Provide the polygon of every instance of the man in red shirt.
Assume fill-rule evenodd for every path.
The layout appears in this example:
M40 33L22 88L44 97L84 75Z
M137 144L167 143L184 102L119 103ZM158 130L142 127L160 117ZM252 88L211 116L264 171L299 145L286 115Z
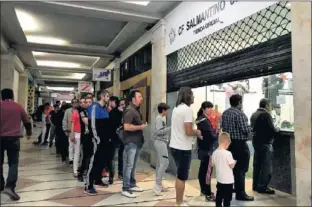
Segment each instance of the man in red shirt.
M78 108L74 110L72 115L71 118L72 126L71 124L71 129L70 140L74 146L73 148L74 150L73 169L74 178L78 176L78 170L79 164L80 156L81 132L81 126L79 110L81 110ZM86 99L82 98L80 100L80 108L85 108L84 103L85 105L85 100Z
M12 89L3 89L1 92L2 101L0 101L0 136L1 158L1 191L4 191L4 194L9 195L11 199L16 201L20 199L19 195L15 191L16 184L18 177L18 168L20 145L20 138L24 136L21 130L21 123L22 121L26 130L27 138L29 140L32 133L31 123L28 116L22 106L14 102L14 95ZM7 151L9 170L6 185L5 184L3 175L4 153L6 151Z

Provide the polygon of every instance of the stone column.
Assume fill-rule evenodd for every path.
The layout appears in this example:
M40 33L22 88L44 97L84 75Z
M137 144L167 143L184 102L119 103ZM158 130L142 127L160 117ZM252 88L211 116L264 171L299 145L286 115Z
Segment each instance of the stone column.
M294 101L294 111L295 143L296 187L297 206L311 206L311 103L312 105L311 98L311 2L291 2L291 11L292 17L291 21L292 29L292 63L293 79Z
M166 102L167 75L165 48L165 22L161 21L152 28L152 67L151 90L151 118L150 133L150 137L152 137L155 130L155 121L157 114L158 116L157 105L161 102ZM150 161L152 166L155 166L156 162L155 156L155 152L152 146L152 142L149 142L151 151L151 157Z
M117 58L113 61L115 61L115 66L113 70L113 94L116 96L120 96L120 58Z
M18 90L19 80L19 76L18 72L14 69L14 58L13 54L9 53L10 54L2 54L1 57L1 89L8 88L12 89L14 92L14 97L15 101L18 101Z
M27 112L28 108L27 110L28 92L28 78L27 74L23 73L24 74L19 74L19 80L18 97L18 103L22 105Z

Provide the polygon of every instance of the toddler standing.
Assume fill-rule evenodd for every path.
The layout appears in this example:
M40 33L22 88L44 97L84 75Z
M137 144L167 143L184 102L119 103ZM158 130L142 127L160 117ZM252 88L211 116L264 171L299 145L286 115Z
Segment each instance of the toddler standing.
M234 179L233 173L233 169L235 166L236 162L233 158L231 152L227 150L231 142L229 133L222 132L219 137L219 146L217 150L215 150L212 156L212 161L215 166L216 171L217 187L216 202L216 206L229 206L231 205L233 187Z

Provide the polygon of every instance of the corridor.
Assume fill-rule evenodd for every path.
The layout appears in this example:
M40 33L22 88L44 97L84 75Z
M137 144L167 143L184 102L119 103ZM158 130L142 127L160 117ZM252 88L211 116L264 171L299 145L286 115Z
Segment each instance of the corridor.
M19 178L17 187L17 191L22 198L17 202L13 202L5 195L1 195L1 206L113 206L175 206L174 176L167 174L164 184L171 189L166 195L158 197L154 195L152 188L155 178L154 170L145 162L141 161L137 170L137 177L138 185L144 189L144 193L138 194L137 198L132 199L121 196L120 192L121 188L121 181L117 180L108 188L98 188L98 196L86 196L83 191L84 183L80 183L72 176L72 170L68 165L61 162L60 158L56 158L55 152L55 148L41 147L37 147L32 144L32 140L23 139L21 143L21 147L19 169ZM251 180L247 180L247 192L251 195L255 196L255 202L240 202L233 199L232 206L295 206L295 199L289 195L279 192L273 196L261 195L251 191ZM186 193L185 198L190 206L213 206L216 204L205 202L199 191L199 185L197 180L188 180L186 187ZM7 164L4 165L5 177L7 173ZM213 179L213 190L215 193L215 182Z

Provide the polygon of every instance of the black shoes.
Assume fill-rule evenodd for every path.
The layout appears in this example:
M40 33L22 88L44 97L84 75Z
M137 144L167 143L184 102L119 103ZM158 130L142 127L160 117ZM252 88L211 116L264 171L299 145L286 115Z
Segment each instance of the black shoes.
M79 173L78 172L78 177L77 178L79 182L83 182L84 181L83 176L83 174Z
M69 161L69 165L73 165L73 161Z
M237 194L236 192L236 200L243 201L254 201L254 197L252 196L248 196L246 193L242 194Z
M12 199L10 200L16 201L20 200L20 196L16 193L14 189L6 187L5 189L4 187L3 193L7 195Z
M275 194L275 191L273 189L267 188L265 190L261 189L258 189L257 192L261 194L267 194L271 195Z

